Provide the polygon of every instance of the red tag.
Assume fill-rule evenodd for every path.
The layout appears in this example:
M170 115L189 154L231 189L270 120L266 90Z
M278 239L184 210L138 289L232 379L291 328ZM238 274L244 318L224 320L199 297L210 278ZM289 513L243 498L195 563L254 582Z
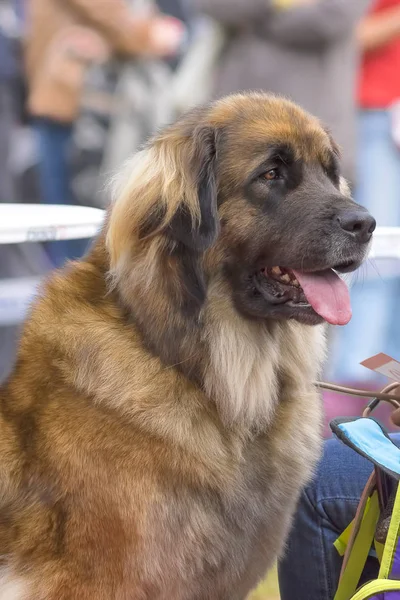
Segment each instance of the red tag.
M363 361L360 364L371 370L375 371L386 376L395 381L400 381L400 362L389 356L383 353L380 353Z

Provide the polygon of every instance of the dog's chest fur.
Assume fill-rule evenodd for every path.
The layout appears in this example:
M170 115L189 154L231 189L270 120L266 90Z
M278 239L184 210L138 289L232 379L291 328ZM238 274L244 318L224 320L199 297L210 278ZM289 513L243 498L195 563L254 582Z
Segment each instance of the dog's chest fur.
M245 332L238 322L234 323L235 336L229 340L229 329L222 326L223 320L219 319L219 326L211 342L211 357L216 361L214 368L216 395L221 390L220 409L224 418L241 418L244 425L261 426L261 431L237 443L238 452L232 459L230 478L225 476L219 489L183 490L177 497L179 518L187 514L187 523L171 528L171 543L163 548L164 535L160 537L160 554L158 560L163 561L162 556L171 556L171 547L178 549L167 568L168 573L178 564L180 554L191 537L188 533L196 530L195 546L188 549L187 557L199 566L199 571L180 596L175 589L174 598L243 599L271 565L281 551L301 488L309 478L319 454L321 418L321 400L311 382L318 372L324 344L324 337L321 328L312 329L290 324L279 326L263 340L250 328ZM180 573L191 572L187 564L184 568L176 567ZM223 341L229 350L229 358L224 356Z
M160 598L166 599L172 597L184 600L193 598L243 600L271 566L281 552L300 490L309 477L319 451L320 442L314 428L319 428L319 411L316 398L309 395L301 398L315 408L315 416L306 427L298 427L298 420L289 415L284 429L277 440L270 441L266 436L261 436L246 445L242 459L236 466L236 477L231 480L230 485L216 489L204 488L197 490L179 486L171 492L171 496L163 507L154 507L154 523L161 523L159 510L165 518L164 525L159 530L159 536L153 550L154 569L166 573L171 580L170 592L161 593Z
M85 349L86 332L75 327L79 360L73 367L75 390L66 387L60 377L51 400L32 413L35 444L29 448L30 481L37 480L38 496L30 509L13 515L19 536L2 552L24 556L34 548L30 565L38 580L25 582L23 574L7 572L7 581L33 591L26 599L46 597L65 600L58 590L45 597L51 582L45 575L48 564L59 564L67 578L70 596L102 600L243 600L281 551L301 487L308 479L318 455L320 440L320 399L311 382L319 366L323 335L316 329L289 324L269 341L269 349L253 355L253 369L248 361L237 357L231 345L231 355L250 387L241 385L231 413L225 396L218 414L218 397L211 404L171 368L159 371L152 360L139 365L139 353L114 339L112 355L102 346L109 360ZM214 369L227 382L231 371L223 373L223 359ZM96 402L89 398L92 389L97 395ZM57 369L67 370L57 358ZM225 386L214 385L215 394ZM9 442L14 452L14 433ZM49 522L57 525L49 533ZM253 402L251 412L245 404ZM107 400L113 398L114 410ZM15 431L20 427L16 416ZM5 413L5 420L15 418ZM29 386L36 375L31 373ZM12 393L13 383L6 393Z
M275 337L269 340L269 359L262 361L262 348L253 363L253 369L241 370L243 378L249 377L250 390L256 397L250 397L244 385L236 387L239 394L234 408L236 419L242 417L245 429L251 417L254 431L241 436L240 429L223 432L205 428L203 434L191 432L193 443L188 445L188 455L193 449L197 460L192 466L197 478L192 481L178 478L169 481L160 501L149 507L148 521L154 525L155 542L146 562L152 587L156 584L155 572L164 574L152 591L153 598L184 600L192 599L243 600L281 552L301 488L309 478L319 454L321 415L321 402L318 394L310 382L318 370L324 335L317 329L303 328L303 336L299 336L299 326L293 324L279 329ZM224 404L221 409L228 420L232 415ZM234 363L235 348L231 346L231 356ZM259 382L260 390L254 388L254 381ZM257 373L257 369L264 369L264 374Z

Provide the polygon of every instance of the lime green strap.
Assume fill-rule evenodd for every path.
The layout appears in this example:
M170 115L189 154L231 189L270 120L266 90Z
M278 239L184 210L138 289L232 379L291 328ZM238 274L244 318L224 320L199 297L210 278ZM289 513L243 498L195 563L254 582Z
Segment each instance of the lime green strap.
M393 557L395 552L400 529L400 485L398 485L389 528L383 552L379 574L379 578L390 578L390 574L391 570Z
M384 544L381 543L374 540L375 552L376 550L377 557L380 564L382 563L383 552L384 550Z
M367 501L361 523L345 568L342 574L334 600L348 600L354 595L366 561L373 542L376 526L379 516L379 504L376 490Z
M349 542L351 532L354 525L354 520L350 522L350 523L342 533L336 540L334 543L334 547L335 547L340 556L344 556L347 546Z
M343 557L346 551L347 546L349 542L352 529L354 525L354 519L336 540L335 539L334 545L339 555ZM381 543L374 539L374 545L376 553L379 563L381 563L384 549L384 544Z

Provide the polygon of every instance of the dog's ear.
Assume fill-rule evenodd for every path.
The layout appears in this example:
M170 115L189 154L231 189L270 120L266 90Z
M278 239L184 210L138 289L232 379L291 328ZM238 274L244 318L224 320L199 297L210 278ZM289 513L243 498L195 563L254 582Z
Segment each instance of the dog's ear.
M182 244L192 252L202 252L212 245L218 235L219 225L217 210L217 188L215 167L216 159L216 132L213 127L198 120L199 115L192 115L168 128L152 141L146 149L139 153L126 166L114 189L115 200L110 213L107 235L107 244L111 259L111 265L114 265L135 246L141 246L155 236L162 236L165 240Z
M117 291L121 304L128 311L140 330L149 349L161 357L165 364L175 365L185 362L186 368L192 368L191 341L201 322L201 311L206 299L208 274L205 267L204 253L215 241L219 231L217 208L217 177L216 168L218 144L216 129L208 119L208 108L191 113L159 134L148 146L131 160L114 183L114 197L105 226L106 246L109 262L107 266L109 286ZM184 349L190 348L189 355Z
M201 252L207 249L215 240L219 231L219 224L217 210L217 191L215 167L216 148L215 137L215 132L211 127L201 126L194 130L191 136L189 152L187 156L183 158L183 168L186 172L181 174L185 182L183 192L187 199L191 198L195 205L192 209L185 200L180 204L169 225L168 234L192 250ZM187 185L193 189L185 189Z

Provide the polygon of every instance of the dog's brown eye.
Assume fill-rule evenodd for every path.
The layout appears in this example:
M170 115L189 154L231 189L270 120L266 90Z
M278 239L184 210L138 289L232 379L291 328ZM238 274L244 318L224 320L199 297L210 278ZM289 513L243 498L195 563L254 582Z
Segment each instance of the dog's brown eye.
M276 169L272 169L265 173L264 177L269 181L271 181L278 178L279 176L278 170Z

